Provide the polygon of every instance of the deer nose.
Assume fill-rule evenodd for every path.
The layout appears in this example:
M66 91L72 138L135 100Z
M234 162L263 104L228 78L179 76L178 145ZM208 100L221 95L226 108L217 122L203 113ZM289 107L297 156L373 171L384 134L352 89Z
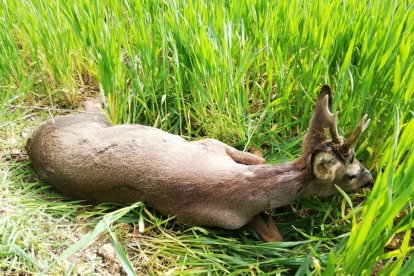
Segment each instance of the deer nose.
M375 183L374 182L373 178L370 172L365 168L362 171L362 173L366 179L366 181L365 185L371 184Z

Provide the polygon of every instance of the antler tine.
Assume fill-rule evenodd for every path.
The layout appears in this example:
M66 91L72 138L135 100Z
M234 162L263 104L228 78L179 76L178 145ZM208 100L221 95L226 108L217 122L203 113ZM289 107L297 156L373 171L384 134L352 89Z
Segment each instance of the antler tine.
M347 137L342 147L345 151L349 150L353 144L357 141L362 134L367 128L369 125L371 120L369 119L367 120L368 115L366 114L365 114L355 129L352 134Z
M338 112L332 114L329 108L329 96L327 95L323 98L322 105L323 115L330 132L332 140L335 144L340 144L342 141L337 129L337 118Z

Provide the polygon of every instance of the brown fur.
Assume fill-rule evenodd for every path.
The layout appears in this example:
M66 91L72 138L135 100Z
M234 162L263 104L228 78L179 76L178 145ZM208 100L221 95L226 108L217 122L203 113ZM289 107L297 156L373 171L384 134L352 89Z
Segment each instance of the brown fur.
M304 155L296 161L287 164L265 165L263 159L252 154L239 151L223 143L213 139L189 142L180 137L155 128L139 125L110 125L102 112L60 116L41 125L33 134L27 145L27 150L34 167L39 176L64 194L71 197L85 199L93 203L106 202L129 203L142 200L165 215L175 215L179 221L187 224L217 226L229 229L236 229L248 223L258 214L280 206L289 204L297 198L314 195L325 196L336 192L335 183L348 191L355 189L372 181L371 175L361 164L349 161L336 150L336 146L327 140L327 127L320 111L322 98L327 94L331 103L331 93L329 87L324 86L319 96L309 130L304 142ZM340 160L334 179L328 182L315 176L313 167L318 168L325 165L312 166L313 162L326 162L318 157L319 152L327 152L332 155L333 161ZM349 171L348 163L360 168L354 181L347 181L343 176Z

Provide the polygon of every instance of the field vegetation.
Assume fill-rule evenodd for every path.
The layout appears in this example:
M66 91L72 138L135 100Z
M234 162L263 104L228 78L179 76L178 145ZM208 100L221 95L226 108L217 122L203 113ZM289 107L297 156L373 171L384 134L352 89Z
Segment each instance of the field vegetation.
M3 0L0 4L0 274L15 275L140 274L206 275L231 274L364 275L413 275L414 217L413 205L414 191L414 3L410 1L338 1L183 0L67 1L37 0L23 1ZM350 133L366 112L373 121L356 146L356 155L375 176L375 184L348 195L342 194L333 197L303 199L271 213L288 243L261 243L250 229L234 231L181 225L138 202L130 206L107 204L95 206L63 197L40 180L32 170L24 149L25 142L31 131L43 121L53 116L75 112L87 96L102 95L105 111L112 123L137 123L150 125L192 140L208 137L217 138L240 149L261 148L268 162L275 163L291 160L299 156L318 90L325 82L334 89L334 110L339 110L340 134Z

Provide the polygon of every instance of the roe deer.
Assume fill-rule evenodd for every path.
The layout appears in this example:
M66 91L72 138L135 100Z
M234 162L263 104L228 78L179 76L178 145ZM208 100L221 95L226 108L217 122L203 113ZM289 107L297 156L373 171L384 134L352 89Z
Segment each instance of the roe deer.
M263 241L281 241L282 237L271 219L264 220L261 214L271 209L292 203L295 199L310 196L327 196L337 192L336 185L349 192L367 184L373 180L369 171L355 158L351 147L357 140L370 122L365 115L351 135L345 139L339 136L337 129L337 114L331 114L332 93L330 87L326 85L321 89L303 146L303 155L295 161L283 164L265 164L262 158L249 153L239 151L215 139L211 139L189 142L182 138L152 127L137 125L110 125L103 112L94 110L91 114L80 114L59 116L41 125L28 141L26 148L35 170L42 179L67 196L84 199L94 203L106 202L123 203L131 203L142 200L163 214L176 216L179 222L192 225L216 226L228 229L237 229L247 224L255 229ZM326 138L329 130L332 140Z

